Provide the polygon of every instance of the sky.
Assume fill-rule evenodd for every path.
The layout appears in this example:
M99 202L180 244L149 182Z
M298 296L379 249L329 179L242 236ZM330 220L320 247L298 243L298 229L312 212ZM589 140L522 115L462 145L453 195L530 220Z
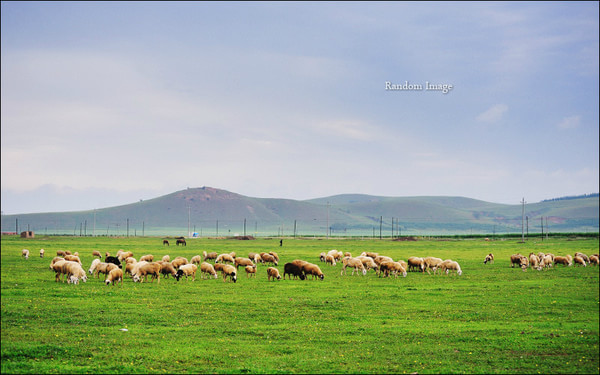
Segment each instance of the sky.
M3 214L88 210L137 202L193 187L210 186L253 197L303 200L341 194L365 194L387 196L461 196L499 203L514 204L599 191L599 2L80 2L1 2L1 205Z

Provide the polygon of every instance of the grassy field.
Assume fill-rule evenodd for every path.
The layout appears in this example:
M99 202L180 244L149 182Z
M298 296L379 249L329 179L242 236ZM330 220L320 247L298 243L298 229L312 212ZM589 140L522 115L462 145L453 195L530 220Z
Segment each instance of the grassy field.
M187 247L162 246L162 238L118 238L40 237L28 240L4 235L1 241L1 373L455 373L568 373L599 374L599 267L562 267L541 271L511 269L509 259L512 253L549 252L559 255L581 251L589 255L599 251L599 238L532 240L524 244L515 239L491 241L477 240L430 240L414 241L319 239L284 239L282 248L278 239L239 240L225 239L189 239ZM247 279L243 271L236 284L219 280L178 281L161 278L160 283L134 283L127 277L122 285L108 287L96 278L76 286L54 282L54 273L47 267L57 250L79 251L86 271L92 260L92 250L115 253L120 249L131 250L137 258L145 254L193 257L205 250L247 256L248 252L276 251L281 259L278 267L283 274L283 263L299 258L318 264L326 275L323 281L300 280L268 282L264 265L259 267L256 279ZM406 260L409 256L435 256L460 262L463 276L439 276L410 272L406 278L378 278L371 270L367 276L340 276L341 264L334 267L319 263L319 254L333 248L356 255L366 250ZM491 252L496 256L495 264L483 265L484 256ZM30 249L31 256L27 261L20 256L22 248ZM40 247L47 251L44 260L38 257Z

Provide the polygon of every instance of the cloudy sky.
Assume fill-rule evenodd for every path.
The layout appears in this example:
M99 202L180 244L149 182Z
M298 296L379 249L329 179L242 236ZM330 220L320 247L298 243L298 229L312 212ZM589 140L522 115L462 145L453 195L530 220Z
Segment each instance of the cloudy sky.
M523 197L527 202L599 191L599 10L597 2L340 3L116 2L1 2L1 199L3 214L95 209L149 199L190 187L211 186L254 197L307 199L345 193L397 196L445 195L470 197L500 203L518 204ZM427 84L453 86L449 93L425 89ZM413 89L390 90L408 85Z

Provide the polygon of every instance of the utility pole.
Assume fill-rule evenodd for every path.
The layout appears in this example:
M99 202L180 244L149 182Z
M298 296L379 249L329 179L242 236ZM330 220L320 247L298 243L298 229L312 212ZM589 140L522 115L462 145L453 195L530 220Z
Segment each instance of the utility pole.
M543 217L541 217L541 236L542 242L544 238L543 239L544 229L544 224Z
M127 237L129 237L129 218L126 219L127 231Z
M382 216L380 216L380 226L379 237L381 241L382 238Z
M93 237L95 237L95 233L96 221L96 209L94 209L94 214L93 229Z
M327 203L327 223L326 236L328 240L329 238L329 207L330 205L328 201Z
M244 236L246 236L246 218L244 218L244 229L243 227L244 231Z
M548 226L548 217L546 217L546 239L548 239L548 235L549 231Z
M188 237L191 237L190 226L190 206L188 206Z
M528 216L526 216L526 226L527 240L528 238L529 233L528 226L529 228L528 221Z
M524 239L524 204L526 203L523 196L522 202L521 200L522 206L522 240L523 244L525 242Z

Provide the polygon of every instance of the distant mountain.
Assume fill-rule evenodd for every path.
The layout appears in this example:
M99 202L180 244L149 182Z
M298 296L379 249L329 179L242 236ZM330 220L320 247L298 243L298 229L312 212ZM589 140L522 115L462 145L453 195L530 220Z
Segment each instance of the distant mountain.
M331 234L362 235L382 234L388 236L392 233L410 235L429 234L496 233L521 232L522 206L492 203L463 197L432 196L414 197L387 197L356 194L345 194L302 201L286 199L254 198L211 187L202 187L183 190L159 197L126 205L87 211L9 215L2 216L2 232L11 232L29 229L41 234L152 235L188 235L188 231L205 236L226 236L238 234L259 235L325 235L329 226ZM599 199L596 195L577 199L549 200L524 206L530 233L540 232L542 224L555 232L599 232Z

